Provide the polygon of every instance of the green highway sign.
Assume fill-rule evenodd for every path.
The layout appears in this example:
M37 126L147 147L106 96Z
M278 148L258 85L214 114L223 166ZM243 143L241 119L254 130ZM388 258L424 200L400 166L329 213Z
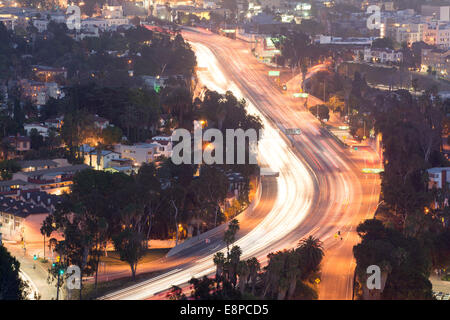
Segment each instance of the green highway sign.
M309 94L307 93L295 93L292 95L296 98L308 98Z
M278 71L272 70L268 72L268 75L271 76L276 76L276 77L280 76L280 71Z
M364 173L373 173L377 174L385 171L383 170L385 169L377 168L363 168L362 171Z

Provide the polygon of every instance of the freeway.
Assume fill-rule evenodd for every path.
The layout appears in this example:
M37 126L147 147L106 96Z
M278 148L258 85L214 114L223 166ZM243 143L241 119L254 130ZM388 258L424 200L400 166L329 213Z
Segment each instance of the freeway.
M254 58L247 43L236 40L232 40L203 30L183 30L183 35L191 44L197 56L198 64L202 71L198 72L199 80L210 89L222 92L230 89L236 96L247 99L249 112L261 116L265 129L259 148L261 161L269 165L270 169L279 173L276 183L263 183L263 196L254 213L240 220L241 226L246 231L240 234L235 244L241 247L244 259L255 255L263 264L269 252L295 247L299 240L310 235L320 238L324 243L326 255L322 268L322 281L319 286L319 298L324 299L351 299L354 264L352 248L358 239L355 230L358 223L372 216L378 202L379 190L379 178L375 175L362 175L361 168L377 164L376 154L368 149L357 153L343 148L324 130L313 116L303 108L303 104L281 92L276 85L267 75L269 69ZM208 246L214 249L196 248L180 253L178 258L195 257L158 277L108 295L103 299L147 299L172 286L185 284L192 276L197 277L213 273L215 269L212 260L214 252L225 248L219 237ZM301 128L302 135L287 137L281 132L288 128ZM254 214L260 217L257 224L251 221ZM341 232L342 240L335 237L337 230Z

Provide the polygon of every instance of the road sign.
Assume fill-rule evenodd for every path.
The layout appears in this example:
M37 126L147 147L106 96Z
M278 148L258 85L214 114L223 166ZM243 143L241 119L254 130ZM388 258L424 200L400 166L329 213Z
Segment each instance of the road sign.
M307 93L295 93L292 95L296 98L308 98L309 94Z
M297 128L289 128L285 130L285 133L288 135L300 135L301 133L301 129Z
M280 71L272 70L268 72L269 77L270 76L279 77L280 75Z
M321 280L318 278L315 279L316 284L319 284Z
M362 171L364 173L373 173L377 174L382 172L385 170L378 168L363 168Z

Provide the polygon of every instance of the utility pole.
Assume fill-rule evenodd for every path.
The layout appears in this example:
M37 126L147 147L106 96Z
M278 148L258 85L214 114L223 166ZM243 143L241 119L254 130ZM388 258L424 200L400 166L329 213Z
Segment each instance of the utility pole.
M60 299L59 298L59 294L60 280L60 272L58 269L57 284L57 291L56 300Z

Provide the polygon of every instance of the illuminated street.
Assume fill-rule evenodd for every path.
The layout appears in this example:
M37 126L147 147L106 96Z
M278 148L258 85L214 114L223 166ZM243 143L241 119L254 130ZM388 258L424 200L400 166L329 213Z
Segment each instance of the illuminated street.
M378 202L379 181L375 175L362 175L361 168L368 163L375 167L377 163L375 153L367 151L353 152L341 148L320 126L317 120L294 100L279 91L266 75L268 69L256 61L245 43L210 34L209 32L193 32L187 31L182 34L191 42L198 59L198 66L203 69L198 75L202 83L210 89L221 91L231 90L236 96L246 98L249 102L249 112L261 115L265 128L264 136L260 144L260 155L262 162L270 165L271 170L278 172L276 199L270 211L259 224L234 243L242 248L244 258L255 256L263 263L268 252L294 247L300 239L310 235L318 237L323 241L326 250L319 293L321 299L351 299L354 266L352 248L358 239L355 230L356 225L372 215ZM192 278L214 273L215 268L212 261L214 252L196 257L195 262L189 262L163 275L126 289L107 295L106 299L146 299L175 285L185 284ZM281 136L280 129L301 127L302 133L289 142ZM336 239L335 234L340 230L343 240ZM245 226L245 218L240 222Z

